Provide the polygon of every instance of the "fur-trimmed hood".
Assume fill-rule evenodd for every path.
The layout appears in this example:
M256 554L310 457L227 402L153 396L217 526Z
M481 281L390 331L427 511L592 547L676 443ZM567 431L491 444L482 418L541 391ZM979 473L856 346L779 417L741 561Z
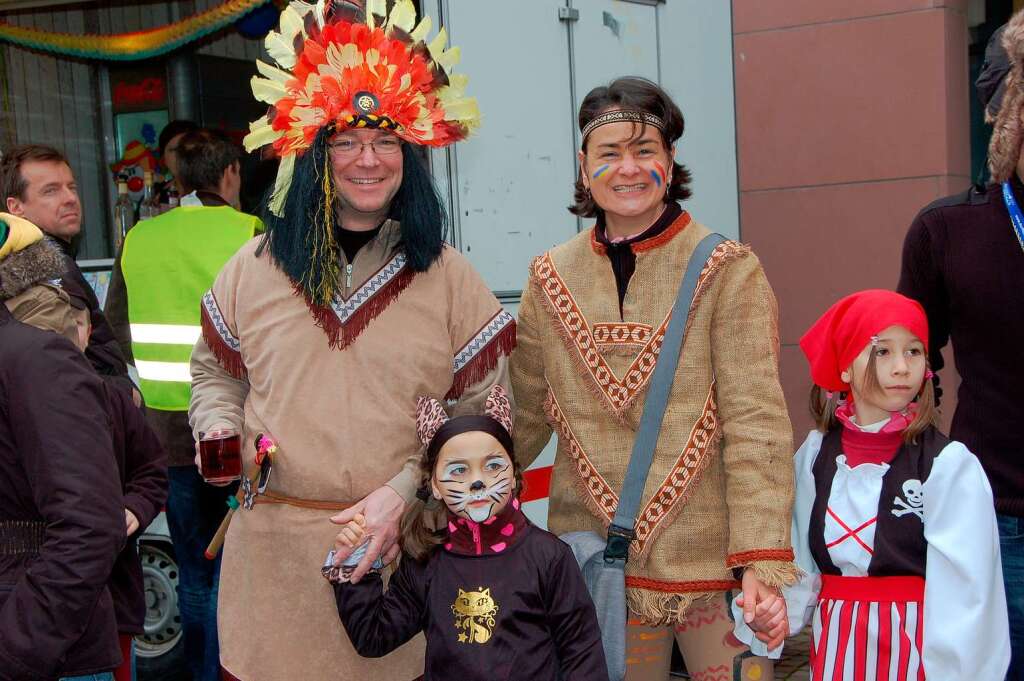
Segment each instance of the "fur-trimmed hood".
M1010 179L1015 173L1021 154L1021 147L1024 140L1024 61L1024 10L1015 13L1006 26L1002 36L1002 43L1010 62L1010 69L1006 77L1005 90L999 112L995 119L992 137L989 146L989 166L993 181L1001 183Z
M0 299L5 301L19 295L36 284L59 281L67 267L60 246L48 237L21 250L8 255L0 261Z

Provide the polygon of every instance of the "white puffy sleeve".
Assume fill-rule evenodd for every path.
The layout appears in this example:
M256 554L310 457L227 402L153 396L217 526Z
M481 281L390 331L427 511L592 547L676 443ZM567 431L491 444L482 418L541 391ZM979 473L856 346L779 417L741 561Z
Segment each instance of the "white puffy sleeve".
M927 554L924 612L923 662L929 681L961 680L1000 681L1004 678L1010 659L1008 620L1000 558L999 538L991 488L979 461L962 443L952 442L939 454L923 487L924 536L927 542Z
M824 434L816 430L812 430L794 456L795 476L795 498L792 519L791 537L797 566L802 572L800 579L793 585L782 589L788 612L790 635L794 635L803 629L811 619L821 587L820 573L811 555L809 543L809 524L816 493L812 467L820 450ZM743 614L734 597L732 604L735 636L749 647L754 655L775 659L779 659L784 645L768 652L766 644L755 637L753 632L743 620Z

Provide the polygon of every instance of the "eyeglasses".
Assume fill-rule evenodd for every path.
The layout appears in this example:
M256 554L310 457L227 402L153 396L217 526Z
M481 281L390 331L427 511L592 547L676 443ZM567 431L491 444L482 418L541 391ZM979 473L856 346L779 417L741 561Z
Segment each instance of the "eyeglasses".
M345 138L337 139L327 144L328 148L339 158L354 158L362 154L365 147L370 147L375 155L382 156L387 156L396 154L401 150L402 144L400 139L391 135L377 138L369 142L362 143L353 139Z

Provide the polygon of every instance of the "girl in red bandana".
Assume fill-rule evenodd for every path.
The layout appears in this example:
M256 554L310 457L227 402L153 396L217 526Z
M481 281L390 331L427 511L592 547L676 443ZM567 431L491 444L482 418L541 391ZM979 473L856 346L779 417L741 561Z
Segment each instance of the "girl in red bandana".
M798 633L809 621L813 626L811 656L812 680L1003 680L1010 658L1008 626L991 489L977 458L961 444L938 433L928 353L928 323L920 304L890 291L870 290L852 294L833 305L802 338L799 345L809 360L813 382L811 405L817 424L795 456L797 486L792 534L797 563L806 575L786 593L789 632ZM781 615L756 617L752 629L769 631L787 624ZM738 617L736 634L756 651L761 644ZM782 647L769 653L776 658Z
M432 398L419 398L416 429L424 446L418 502L408 511L402 525L402 558L385 594L379 572L373 571L357 584L347 580L361 553L359 548L341 566L333 566L330 558L323 572L334 584L338 613L355 649L363 656L378 657L391 652L422 631L427 641L424 680L495 681L499 679L528 679L532 681L607 681L608 676L596 612L571 549L555 536L529 523L517 498L522 479L513 455L511 406L501 385L492 388L483 414L449 418L442 405ZM337 545L358 548L367 541L359 516L342 528ZM438 532L428 517L435 510L447 515Z

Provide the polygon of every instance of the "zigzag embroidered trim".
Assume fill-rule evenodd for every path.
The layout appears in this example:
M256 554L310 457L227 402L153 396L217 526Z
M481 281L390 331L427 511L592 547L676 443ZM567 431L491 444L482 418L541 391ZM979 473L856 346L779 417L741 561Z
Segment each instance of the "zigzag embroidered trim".
M380 268L346 300L337 294L329 307L315 305L304 293L301 285L295 285L295 293L304 297L307 305L316 322L328 336L330 347L342 350L352 344L371 322L385 310L414 279L416 272L406 266L406 255L399 252Z
M405 266L407 259L404 253L400 252L394 256L346 299L336 293L331 305L332 309L337 316L340 323L345 324L365 305L389 283Z
M636 540L630 545L630 554L643 563L661 527L684 506L695 485L712 460L711 453L719 437L719 424L715 399L715 385L712 381L701 415L692 428L683 450L655 493L638 514L636 525ZM618 503L618 497L598 471L573 432L550 387L544 407L549 423L559 436L560 442L564 443L579 478L576 486L586 505L605 524L610 523Z
M240 353L240 340L231 332L211 289L201 298L201 319L202 335L206 344L214 356L228 374L236 378L241 379L245 377L247 371Z
M626 412L645 389L652 375L671 314L671 309L625 372L623 379L618 378L600 352L599 345L589 323L565 282L558 272L549 252L534 259L531 269L531 283L536 287L543 305L554 319L556 331L563 341L574 365L585 378L588 388L616 418L623 420ZM727 241L717 246L701 271L689 310L688 327L701 298L713 281L716 274L728 260L750 252L747 247L737 242Z
M516 344L516 323L514 317L502 308L484 325L471 338L453 357L453 384L446 396L448 400L458 399L466 389L485 378L496 367L500 357L510 355Z

